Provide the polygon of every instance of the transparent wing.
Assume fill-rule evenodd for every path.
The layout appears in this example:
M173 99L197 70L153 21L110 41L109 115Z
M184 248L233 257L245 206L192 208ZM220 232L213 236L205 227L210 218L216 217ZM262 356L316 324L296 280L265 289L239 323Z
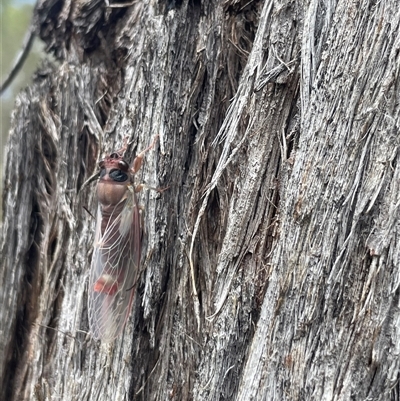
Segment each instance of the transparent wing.
M107 342L114 340L122 330L129 315L139 274L141 228L140 227L140 218L136 196L132 188L131 192L127 190L128 196L110 210L98 208L94 250L89 281L88 300L88 306L89 322L92 334L94 338Z

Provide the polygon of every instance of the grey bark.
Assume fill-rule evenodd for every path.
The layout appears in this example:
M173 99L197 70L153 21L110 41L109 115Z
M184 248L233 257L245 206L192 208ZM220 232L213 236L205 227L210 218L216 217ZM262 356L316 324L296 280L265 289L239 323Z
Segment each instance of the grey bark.
M31 86L18 96L7 152L1 245L0 398L7 400L363 400L399 400L400 311L399 306L399 119L400 11L396 1L191 1L157 2L152 0L113 4L101 1L75 2L40 0L35 11L35 28L57 60L39 70ZM159 145L147 155L137 180L166 190L162 194L146 191L139 195L145 210L142 278L133 310L122 336L107 346L91 339L87 321L87 285L95 223L85 208L96 213L95 184L82 185L96 170L98 161L129 137L131 158L150 143L155 134L160 134Z

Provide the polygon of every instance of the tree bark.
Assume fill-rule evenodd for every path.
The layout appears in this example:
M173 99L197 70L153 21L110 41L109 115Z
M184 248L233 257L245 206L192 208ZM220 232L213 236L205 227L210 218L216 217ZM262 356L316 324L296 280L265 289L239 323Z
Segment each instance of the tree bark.
M1 241L0 398L6 400L361 400L399 400L400 311L399 306L399 117L400 11L396 1L288 1L206 1L191 0L126 2L38 0L33 25L56 59L40 68L31 85L18 96L8 145L3 202L4 216ZM147 191L138 194L145 211L141 279L133 310L122 335L110 345L91 339L87 319L87 286L94 236L94 216L97 205L95 183L87 184L103 155L120 148L127 137L131 161L158 133L160 138L155 150L148 153L136 181L167 190L162 193Z

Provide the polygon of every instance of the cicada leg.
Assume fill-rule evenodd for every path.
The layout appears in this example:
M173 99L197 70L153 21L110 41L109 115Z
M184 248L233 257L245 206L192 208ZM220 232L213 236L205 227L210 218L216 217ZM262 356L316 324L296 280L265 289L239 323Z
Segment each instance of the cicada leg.
M141 168L144 156L147 152L154 148L155 145L159 137L158 133L154 138L151 144L145 149L137 155L133 162L131 169L132 173L134 174Z
M169 186L164 188L158 188L150 186L149 186L146 184L142 183L135 186L135 191L136 193L141 191L144 190L152 190L157 192L162 193L166 190L169 189Z
M132 164L131 171L134 175L141 167L143 162L144 155L149 151L154 148L155 145L159 137L158 133L154 138L151 144L145 149L137 155ZM141 191L144 189L154 190L155 191L161 193L170 187L159 189L161 188L157 188L149 186L145 184L142 183L137 185L134 189L136 193Z

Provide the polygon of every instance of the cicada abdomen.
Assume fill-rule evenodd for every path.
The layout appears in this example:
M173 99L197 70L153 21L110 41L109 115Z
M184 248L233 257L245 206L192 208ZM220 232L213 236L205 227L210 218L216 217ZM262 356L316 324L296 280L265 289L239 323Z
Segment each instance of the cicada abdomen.
M139 275L141 243L141 235L140 216L133 178L135 170L129 166L122 153L118 152L110 155L100 162L100 176L97 187L98 201L99 201L96 228L94 248L89 282L88 299L88 309L90 329L94 338L107 342L114 340L123 329L130 312ZM140 158L138 168L142 162Z

